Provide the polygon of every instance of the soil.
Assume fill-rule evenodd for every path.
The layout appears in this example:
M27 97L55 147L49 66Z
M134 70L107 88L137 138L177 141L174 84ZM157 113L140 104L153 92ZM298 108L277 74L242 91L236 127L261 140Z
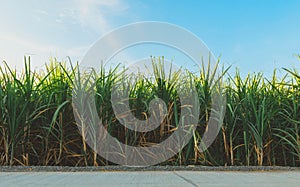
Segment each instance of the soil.
M78 167L56 166L0 166L0 172L83 172L114 171L300 171L300 167L292 167L270 166L222 166L218 167L204 166L196 166L190 165L192 166L158 166L138 167L116 166L111 166L89 167Z

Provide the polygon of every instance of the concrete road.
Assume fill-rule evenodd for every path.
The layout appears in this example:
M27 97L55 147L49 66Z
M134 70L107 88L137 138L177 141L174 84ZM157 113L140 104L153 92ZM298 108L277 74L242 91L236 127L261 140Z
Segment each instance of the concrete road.
M0 172L0 186L3 187L17 186L52 187L66 187L85 186L89 187L98 186L122 186L126 187L151 186L190 187L199 186L260 186L300 186L300 171L290 171L250 172L225 171L221 172L211 171L147 171L113 172L108 172Z

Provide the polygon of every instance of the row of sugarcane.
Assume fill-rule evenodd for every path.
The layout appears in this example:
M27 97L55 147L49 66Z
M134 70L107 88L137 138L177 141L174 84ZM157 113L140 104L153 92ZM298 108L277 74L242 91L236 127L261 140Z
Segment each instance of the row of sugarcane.
M250 74L245 77L241 76L238 69L233 76L223 69L218 80L222 87L222 93L226 99L226 112L218 134L212 144L204 151L199 150L199 144L207 127L212 108L212 80L216 78L219 62L215 65L207 68L201 66L197 72L189 73L188 77L192 80L197 92L198 101L201 107L197 126L186 146L172 157L159 164L162 165L191 165L224 166L238 165L249 166L271 166L275 165L284 166L300 166L300 141L299 137L300 119L300 75L296 69L284 69L286 75L278 77L275 70L272 78L266 79L262 73ZM100 156L87 142L83 127L76 119L76 113L72 104L72 94L74 86L74 81L79 75L79 66L51 59L42 71L31 70L29 56L24 61L24 68L21 73L11 68L4 62L0 70L0 165L18 165L29 166L33 165L52 166L92 166L113 165L116 164ZM177 70L167 76L163 58L152 58L153 77L138 76L134 77L134 83L128 91L130 110L137 119L146 120L150 116L149 103L155 98L160 98L165 102L167 111L165 118L157 128L150 132L137 132L124 126L114 114L114 110L111 102L112 90L117 82L124 79L122 66L106 67L102 64L99 71L93 71L95 98L97 113L107 131L121 142L131 146L152 146L166 139L176 131L182 108L176 87L185 85L180 84L182 70Z

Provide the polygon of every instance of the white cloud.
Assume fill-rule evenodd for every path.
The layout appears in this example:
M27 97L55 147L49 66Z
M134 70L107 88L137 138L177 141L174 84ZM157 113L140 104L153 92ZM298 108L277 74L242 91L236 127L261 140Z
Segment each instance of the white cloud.
M111 29L111 25L108 20L108 14L115 14L123 12L128 8L128 5L123 2L119 0L99 0L72 0L72 6L63 9L58 15L56 21L62 23L66 21L70 21L74 23L79 23L82 28L87 29L91 29L94 31L102 33L106 32Z
M43 67L44 63L49 62L49 58L52 56L57 58L59 60L65 60L69 56L74 63L82 58L84 54L87 50L89 46L82 46L69 48L53 45L41 44L31 41L12 35L7 35L5 36L0 36L0 54L1 60L6 61L10 66L19 70L24 67L24 56L31 56L32 61L32 67L39 69Z
M116 15L122 15L128 7L122 0L71 0L67 1L58 1L38 2L29 1L23 5L10 5L20 8L23 6L32 6L32 9L24 15L18 12L10 15L9 21L5 20L5 12L0 13L0 20L3 24L0 31L0 61L5 60L11 66L21 70L23 66L24 55L30 55L32 59L32 66L39 68L43 66L45 62L47 62L51 56L61 59L70 56L74 62L81 59L89 47L100 35L105 33L112 29L116 20L110 19ZM86 32L93 33L88 39L84 36Z

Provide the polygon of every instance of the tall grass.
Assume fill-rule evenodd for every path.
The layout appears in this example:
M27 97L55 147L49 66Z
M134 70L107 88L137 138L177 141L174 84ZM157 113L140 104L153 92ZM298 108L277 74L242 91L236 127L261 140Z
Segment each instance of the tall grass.
M197 74L190 74L189 78L194 82L198 95L198 100L201 106L198 125L191 139L183 150L162 164L183 165L193 164L200 165L269 165L300 166L300 75L297 69L283 69L287 73L282 78L278 77L275 70L272 79L267 79L261 73L248 75L244 79L237 69L235 75L226 74L227 69L221 74L223 91L226 95L226 113L219 133L215 141L206 151L202 152L198 146L207 127L209 118L211 114L211 99L213 95L212 82L216 75L216 66L206 70L203 66ZM78 115L72 106L72 90L74 86L85 86L83 85L74 85L74 79L78 78L78 66L67 67L66 62L59 62L55 59L51 59L43 72L36 72L30 68L30 58L26 58L23 71L19 73L4 62L0 69L0 165L67 165L71 166L104 165L114 164L97 155L93 149L97 146L96 138L92 147L85 143L87 130L83 123L77 124L73 114L79 119L84 120L84 116ZM154 77L150 78L141 76L133 77L124 77L120 66L110 70L102 66L99 72L93 71L85 76L91 76L95 82L95 98L97 113L108 132L124 144L137 146L151 146L164 140L176 130L179 125L181 105L177 90L180 86L186 87L190 85L180 85L181 75L185 70L181 69L168 74L169 70L164 67L163 58L153 58L152 64ZM149 108L150 101L156 98L162 99L166 104L167 115L158 128L150 132L136 132L125 127L118 121L119 117L114 115L113 107L110 101L114 84L120 83L123 78L134 80L128 91L130 110L138 119L143 120L147 119L151 116Z

